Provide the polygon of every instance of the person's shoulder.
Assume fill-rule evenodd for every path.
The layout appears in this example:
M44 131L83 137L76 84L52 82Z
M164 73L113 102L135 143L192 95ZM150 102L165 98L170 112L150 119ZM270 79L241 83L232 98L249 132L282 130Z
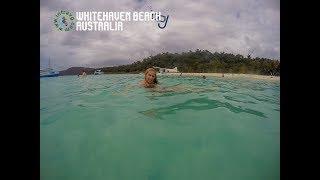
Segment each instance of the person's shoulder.
M145 84L144 80L143 80L139 82L140 87L141 86L145 86Z

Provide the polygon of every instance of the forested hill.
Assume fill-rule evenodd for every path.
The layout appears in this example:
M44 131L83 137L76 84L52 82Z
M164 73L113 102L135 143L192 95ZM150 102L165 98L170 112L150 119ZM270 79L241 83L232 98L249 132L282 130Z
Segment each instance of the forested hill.
M207 50L195 50L197 51L192 51L180 53L168 53L168 52L159 54L145 58L140 61L137 61L131 64L112 67L105 67L101 69L106 73L135 73L144 72L148 68L154 66L170 68L178 67L179 72L206 73L212 73L216 72L221 73L246 73L250 74L273 75L280 76L280 61L264 58L251 58L250 55L244 57L238 54L236 55L228 53L217 53L219 52L212 53Z

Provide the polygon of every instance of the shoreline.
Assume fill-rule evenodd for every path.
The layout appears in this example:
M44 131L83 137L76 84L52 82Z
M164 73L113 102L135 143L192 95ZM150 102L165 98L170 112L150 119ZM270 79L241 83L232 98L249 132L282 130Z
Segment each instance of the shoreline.
M249 74L241 74L223 73L182 73L181 77L200 77L204 76L209 77L230 78L228 79L235 78L246 78L250 79L267 80L276 81L280 81L280 76L269 76L265 75ZM160 74L162 73L157 73L158 76L180 76L181 73L166 73ZM141 73L104 73L104 75L111 75L128 74L136 74L143 75L142 71ZM75 75L62 75L59 77L64 76L77 76ZM92 74L87 74L90 75L94 75ZM225 76L222 76L223 75Z
M269 80L280 81L280 76L268 76L264 75L248 74L240 74L222 73L182 73L181 77L182 76L186 77L187 76L198 76L203 77L201 76L212 77L229 78L238 78L242 77L246 78L257 79ZM163 74L157 73L157 75L164 76L166 75L171 76L180 76L181 73L165 73Z

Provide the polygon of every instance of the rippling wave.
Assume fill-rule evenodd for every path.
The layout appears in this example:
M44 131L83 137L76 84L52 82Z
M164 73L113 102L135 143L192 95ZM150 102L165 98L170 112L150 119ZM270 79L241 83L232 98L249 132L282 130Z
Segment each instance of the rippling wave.
M213 109L221 107L226 108L230 111L234 113L240 113L242 112L247 113L261 117L266 117L263 113L252 109L245 108L233 106L232 104L215 100L211 100L207 98L196 98L198 99L194 99L188 100L183 103L181 103L170 106L159 108L154 108L144 111L139 112L150 117L155 117L163 120L163 116L166 115L171 114L175 114L177 111L194 110L198 111L205 110Z

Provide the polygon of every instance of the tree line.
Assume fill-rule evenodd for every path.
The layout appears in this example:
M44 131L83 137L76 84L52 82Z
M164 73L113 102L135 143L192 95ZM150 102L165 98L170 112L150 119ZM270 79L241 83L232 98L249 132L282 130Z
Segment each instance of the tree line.
M216 52L212 53L207 50L201 50L197 49L196 51L192 51L179 53L171 53L167 52L148 57L128 65L123 65L111 67L105 67L101 69L105 73L137 73L144 72L147 68L155 66L160 67L168 68L172 68L177 67L179 72L192 73L239 73L252 74L271 75L280 76L280 61L272 59L262 58L257 57L253 58L249 55L246 57L238 54L236 55L230 53L220 52Z

